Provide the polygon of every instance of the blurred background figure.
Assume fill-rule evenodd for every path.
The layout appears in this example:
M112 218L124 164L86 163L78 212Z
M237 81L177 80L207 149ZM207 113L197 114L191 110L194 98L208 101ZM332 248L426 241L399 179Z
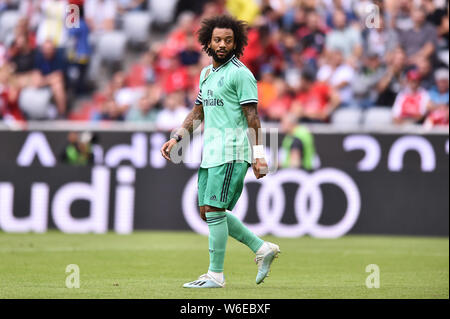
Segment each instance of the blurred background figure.
M80 133L74 132L70 132L67 137L67 144L64 149L60 157L62 163L74 166L81 166L92 165L94 162L94 156L92 150L92 145L95 141L95 137L92 133L86 132Z
M160 102L162 93L159 87L155 86L151 86L143 96L139 100L136 104L133 105L126 115L125 120L129 122L143 122L155 124L157 121L159 110L161 109Z
M384 61L389 61L394 51L399 45L399 39L396 31L386 26L386 20L383 16L379 16L379 28L372 28L368 29L366 34L364 46L365 46L364 52L374 52L378 54Z
M306 126L298 124L298 118L292 113L288 113L283 116L281 123L281 130L285 135L282 142L283 158L280 163L281 168L300 168L311 172L315 167L315 163L316 153L313 136Z
M55 47L63 47L66 45L67 37L67 30L65 26L66 14L66 10L69 2L65 0L40 0L41 18L36 31L36 41L39 46L43 45L47 41L51 41Z
M340 103L339 93L332 87L325 82L316 81L315 76L309 72L303 72L302 75L300 88L292 107L292 112L296 114L300 118L302 122L319 123L324 123L328 122L331 114L338 106Z
M420 86L420 73L416 70L410 70L407 74L407 83L406 88L399 92L396 98L393 108L393 114L394 120L398 125L406 122L414 123L418 123L422 121L429 107L430 97L428 93L424 88Z
M358 105L362 108L368 108L375 105L378 95L377 86L384 75L385 70L381 62L381 58L377 52L367 52L366 56L363 59L363 65L358 69L352 82L353 98L353 104Z
M390 107L394 104L397 95L403 87L404 79L406 71L406 57L405 53L401 48L397 48L393 53L392 58L387 64L386 69L381 79L377 85L378 99L377 97L376 105Z
M436 85L432 87L429 91L430 100L430 112L425 121L426 127L430 128L437 125L441 126L444 125L449 125L449 70L442 68L435 72L435 77Z
M399 31L400 46L404 49L408 59L408 64L415 64L420 59L431 59L435 53L437 44L437 35L436 28L426 21L426 13L424 8L420 6L412 8L411 13L413 24L412 28L405 30Z
M170 130L180 127L189 112L189 110L185 104L183 92L181 91L175 91L166 95L165 102L163 108L159 113L157 117L156 125L159 130L171 131Z
M72 89L74 94L85 94L88 87L86 84L86 76L92 52L92 47L89 42L89 37L91 31L85 18L84 10L84 6L82 3L79 7L79 26L75 28L70 28L68 32L68 40L67 51L68 67L67 72L68 86Z
M98 38L98 36L107 31L114 30L115 26L115 22L117 14L117 2L113 0L85 0L84 6L85 14L85 18L90 30L93 34L94 38Z
M355 75L355 71L353 67L345 62L343 53L339 50L334 50L332 51L328 51L327 58L327 63L321 67L318 71L317 76L317 80L321 82L325 82L329 84L332 88L338 92L340 99L340 106L348 106L352 103L353 99L353 93L351 85L353 81Z
M343 60L353 66L357 65L357 61L361 56L363 52L363 44L360 31L352 25L348 25L347 17L344 11L338 10L333 13L333 21L334 29L326 35L326 49L333 52L333 54L338 51L343 55Z
M118 0L118 10L120 14L122 14L126 12L134 11L138 11L143 10L145 4L145 0Z
M41 86L46 86L50 87L58 109L58 113L64 117L67 109L67 103L65 87L65 74L67 66L67 61L63 49L57 49L51 40L46 40L39 48L36 53L35 64L35 68L40 77Z

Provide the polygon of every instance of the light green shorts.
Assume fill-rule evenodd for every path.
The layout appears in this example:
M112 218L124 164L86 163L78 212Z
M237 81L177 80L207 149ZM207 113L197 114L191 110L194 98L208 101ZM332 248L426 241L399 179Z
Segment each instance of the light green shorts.
M209 205L214 207L223 208L231 211L234 207L242 193L244 183L244 179L249 168L250 164L244 161L232 161L219 166L208 168L200 168L198 172L198 202L199 206Z

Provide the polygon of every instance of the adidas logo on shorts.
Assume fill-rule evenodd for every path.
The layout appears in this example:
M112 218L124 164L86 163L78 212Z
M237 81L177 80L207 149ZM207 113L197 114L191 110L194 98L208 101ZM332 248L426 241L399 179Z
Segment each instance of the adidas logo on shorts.
M214 196L211 196L210 200L212 200L216 201L217 200L216 195L212 195Z

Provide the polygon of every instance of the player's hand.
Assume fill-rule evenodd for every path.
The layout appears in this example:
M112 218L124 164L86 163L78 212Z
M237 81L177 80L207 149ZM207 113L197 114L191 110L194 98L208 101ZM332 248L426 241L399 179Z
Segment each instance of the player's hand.
M256 162L252 164L253 171L255 175L256 178L259 179L267 175L268 171L268 165L265 159L263 158L259 158L254 161Z
M166 160L171 161L170 156L171 149L177 144L177 141L173 138L172 138L164 144L160 150L162 155Z

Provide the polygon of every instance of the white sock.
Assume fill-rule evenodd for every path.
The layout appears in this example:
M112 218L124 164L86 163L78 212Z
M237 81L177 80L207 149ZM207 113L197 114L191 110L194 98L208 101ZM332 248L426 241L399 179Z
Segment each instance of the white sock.
M267 243L268 242L264 242L262 246L260 247L256 253L257 254L261 254L265 253L269 248L270 250L270 248Z
M224 281L224 276L223 272L219 273L210 271L209 269L208 271L208 275L209 275L214 278L214 279L220 283L223 283Z

